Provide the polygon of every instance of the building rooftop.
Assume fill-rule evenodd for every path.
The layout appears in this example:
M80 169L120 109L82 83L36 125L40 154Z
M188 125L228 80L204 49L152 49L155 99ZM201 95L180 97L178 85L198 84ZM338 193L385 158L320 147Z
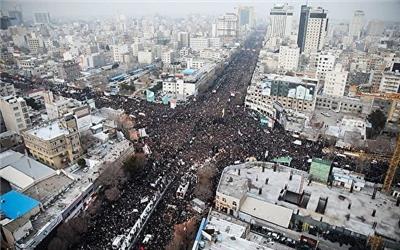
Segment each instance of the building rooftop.
M339 187L331 186L316 182L310 182L308 173L280 165L277 168L275 172L273 169L274 163L254 162L230 166L224 169L217 191L235 197L240 198L246 195L244 203L250 198L267 202L290 209L302 216L311 218L317 221L322 221L338 227L343 227L351 231L364 235L371 235L376 233L392 239L400 239L400 228L397 226L400 219L400 210L396 205L396 201L394 197L385 194L377 191L375 199L371 199L374 189L374 183L366 182L364 187L359 191L355 191L351 192L347 189ZM258 209L262 205L252 204L254 208ZM326 206L322 211L321 208L323 202ZM375 216L372 215L374 209L376 211ZM375 222L377 223L375 229L373 226ZM302 198L308 196L308 200ZM266 179L269 179L266 185ZM263 191L259 193L260 188ZM322 201L326 199L325 203Z
M47 166L18 152L10 150L0 153L0 177L6 180L22 190L26 188L39 181L49 177L55 175L55 171Z
M195 71L196 70L192 69L189 68L184 70L181 72L185 75L192 75Z
M14 103L25 101L24 100L22 97L11 96L3 96L5 97L0 97L2 100L11 104L15 104Z
M223 250L227 249L234 250L241 250L245 249L254 250L267 250L272 249L256 242L245 239L250 225L246 223L224 214L214 211L212 211L209 215L207 220L203 219L203 221L200 226L196 240L194 244L196 249L200 249L213 250Z
M257 243L241 238L235 237L225 233L221 233L218 237L218 240L214 242L208 241L204 248L202 249L209 250L245 250L243 249L250 250L273 250L270 248L262 246Z
M12 190L0 196L0 212L6 216L8 218L13 220L18 218L24 215L36 207L40 205L38 201L27 196L16 191Z
M54 123L49 124L46 126L32 129L27 131L28 134L35 136L43 140L50 140L58 137L62 135L68 135L68 130L60 126L59 122L52 122Z
M265 77L265 79L272 80L277 80L294 83L301 84L316 85L316 84L318 81L319 80L307 77L289 76L285 75L271 74L266 74Z
M242 249L251 250L267 250L272 249L252 241L245 239L247 230L249 226L247 223L241 221L226 215L213 211L209 215L208 220L203 221L205 222L200 225L199 233L200 238L196 240L195 245L199 246L203 249L208 250L244 250Z
M234 218L218 212L214 211L212 211L209 218L206 226L205 229L213 229L220 232L224 232L230 235L235 237L242 238L244 237L248 226L247 223L241 221Z
M37 244L37 235L41 233L50 223L54 223L63 212L69 206L87 190L94 184L88 179L90 178L94 180L97 179L101 171L106 167L101 164L108 161L113 162L117 159L119 154L125 150L130 150L129 141L125 140L108 146L104 154L92 156L92 160L101 159L98 163L90 167L87 172L73 170L73 168L64 170L59 174L40 182L34 186L25 191L25 193L39 200L43 201L43 209L38 215L31 219L33 230L29 235L19 242L27 246L31 246ZM103 149L103 145L99 145L99 149Z
M50 201L58 194L68 186L72 184L73 180L64 174L60 172L58 175L54 175L39 182L25 190L24 193L29 196L40 201L44 206Z

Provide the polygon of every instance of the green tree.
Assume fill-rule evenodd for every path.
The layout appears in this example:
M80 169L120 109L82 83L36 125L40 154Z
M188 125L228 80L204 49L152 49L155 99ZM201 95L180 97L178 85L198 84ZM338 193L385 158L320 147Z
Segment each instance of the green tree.
M32 98L26 98L25 100L27 105L31 107L32 107L32 109L36 110L40 110L42 107L42 105L36 102L36 100Z
M132 92L136 90L135 86L132 84L123 83L121 84L120 85L121 89L123 90L132 91Z
M126 171L132 175L140 175L142 172L146 163L146 159L144 154L142 153L136 153L135 155L130 157L123 163L123 167Z
M375 135L379 135L384 128L386 123L386 119L387 119L385 115L380 109L376 109L368 115L367 120L371 123L372 127L372 135L377 136Z
M81 167L86 167L86 160L82 158L80 158L79 160L78 158L77 164Z

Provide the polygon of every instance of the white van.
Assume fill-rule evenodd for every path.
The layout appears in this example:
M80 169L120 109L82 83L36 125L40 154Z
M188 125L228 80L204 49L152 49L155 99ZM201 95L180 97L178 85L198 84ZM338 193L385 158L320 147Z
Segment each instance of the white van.
M117 235L113 241L112 245L112 249L119 249L121 246L125 238L125 236L123 235L118 235L118 237Z

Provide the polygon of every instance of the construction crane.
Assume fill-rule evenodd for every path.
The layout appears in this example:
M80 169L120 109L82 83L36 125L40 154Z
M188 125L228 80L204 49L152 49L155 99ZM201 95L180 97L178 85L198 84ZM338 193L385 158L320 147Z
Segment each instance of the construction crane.
M400 163L400 136L398 136L396 140L396 143L394 152L391 158L388 170L387 170L383 186L383 190L387 193L391 191L391 188L393 180L395 176L396 171ZM359 92L355 95L362 97L376 98L386 100L390 100L394 102L400 102L400 93L367 93ZM396 104L392 104L392 113L394 108Z

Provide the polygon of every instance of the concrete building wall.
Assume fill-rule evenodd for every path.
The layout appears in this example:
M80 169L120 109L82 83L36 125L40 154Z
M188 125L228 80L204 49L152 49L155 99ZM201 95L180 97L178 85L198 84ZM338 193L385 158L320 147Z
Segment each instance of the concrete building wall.
M19 97L4 97L0 99L0 108L6 128L19 134L24 130L32 126L30 118L28 112L28 108L24 99Z
M326 73L334 69L336 58L333 54L327 53L323 53L319 54L316 61L317 71L317 76L318 80L325 80Z
M281 69L289 71L296 71L298 68L300 49L296 46L297 47L284 46L280 46L278 68Z
M360 39L361 34L364 24L364 16L365 16L364 12L360 10L356 10L354 13L354 15L349 27L349 35L354 38L354 37L358 39L359 37Z
M379 91L389 93L400 93L400 73L398 73L384 72L382 76L379 88Z
M83 152L80 139L78 130L75 118L64 122L64 124L59 124L59 126L64 126L68 131L68 133L49 139L44 139L36 135L33 130L29 130L23 133L24 142L29 151L34 157L34 158L47 165L53 168L57 169L61 169L67 166L69 162L75 161L80 157Z
M151 64L153 61L153 56L152 52L148 51L139 51L138 54L138 60L139 64Z
M347 71L343 71L339 68L334 69L336 70L326 72L324 87L323 92L325 95L338 96L344 96L347 79L348 73Z
M293 7L286 4L284 5L276 5L271 9L269 17L269 23L270 23L268 27L267 34L269 38L275 37L276 38L283 38L288 37L291 33L292 29L293 15Z
M200 51L201 50L209 47L209 39L205 37L192 37L194 38L190 38L190 48L191 48L196 51Z
M0 86L0 96L11 96L15 95L15 92L14 85L9 83L1 83Z

